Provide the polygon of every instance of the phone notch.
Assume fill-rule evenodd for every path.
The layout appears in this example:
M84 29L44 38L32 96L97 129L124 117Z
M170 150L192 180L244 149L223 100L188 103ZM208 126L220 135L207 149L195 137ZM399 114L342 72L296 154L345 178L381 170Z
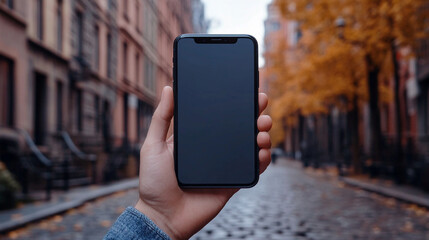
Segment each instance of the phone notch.
M237 37L195 37L194 40L196 43L201 44L235 44L237 41Z

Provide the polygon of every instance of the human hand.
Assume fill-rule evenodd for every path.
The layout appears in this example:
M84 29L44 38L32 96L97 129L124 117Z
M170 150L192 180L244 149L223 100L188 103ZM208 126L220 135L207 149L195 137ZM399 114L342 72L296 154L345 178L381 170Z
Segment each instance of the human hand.
M181 189L178 185L175 173L173 153L174 144L173 135L167 139L167 135L174 112L174 107L173 92L171 87L164 87L160 103L154 113L147 137L141 149L140 156L139 199L135 208L147 216L159 227L173 239L188 239L203 227L219 213L226 203L239 189ZM260 132L257 137L257 141L259 148L260 174L264 171L269 164L271 159L270 150L271 144L268 132L271 127L272 121L268 115L260 115L257 121L257 125ZM268 103L268 97L263 93L259 93L259 106L260 114L266 107Z

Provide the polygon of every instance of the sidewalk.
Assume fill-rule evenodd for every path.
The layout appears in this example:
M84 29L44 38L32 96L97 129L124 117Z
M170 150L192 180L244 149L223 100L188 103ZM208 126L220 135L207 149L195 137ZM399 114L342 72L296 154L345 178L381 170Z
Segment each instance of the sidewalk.
M339 180L343 182L348 185L389 197L409 203L418 205L429 209L429 193L423 191L408 185L397 185L393 184L389 181L385 181L377 179L371 179L363 177L339 177Z
M339 177L336 171L337 171L335 167L323 167L319 169L311 171L306 171L309 175L311 172L318 171L320 174L320 171L324 172L323 176L333 179L337 179L347 185L371 192L372 192L388 197L394 198L401 201L417 205L422 207L429 208L429 193L408 185L395 185L392 181L379 179L370 179L367 175L355 176ZM289 167L302 168L302 165L299 161L287 159Z
M24 205L24 206L17 209L8 210L4 211L0 211L0 233L15 229L29 223L57 214L82 205L86 202L108 195L112 194L116 192L138 187L138 178L124 180L107 185L96 185L72 189L72 190L57 195L50 201L38 202Z

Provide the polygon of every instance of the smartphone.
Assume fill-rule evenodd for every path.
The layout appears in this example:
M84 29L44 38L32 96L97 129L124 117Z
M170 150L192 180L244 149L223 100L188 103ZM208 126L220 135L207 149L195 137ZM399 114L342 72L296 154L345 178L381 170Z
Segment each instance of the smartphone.
M258 148L256 140L257 135L258 99L259 76L258 72L258 45L256 39L249 35L184 34L177 37L174 42L173 66L173 82L175 106L174 117L174 154L176 175L179 186L183 188L233 188L252 187L257 183L259 176L259 169Z

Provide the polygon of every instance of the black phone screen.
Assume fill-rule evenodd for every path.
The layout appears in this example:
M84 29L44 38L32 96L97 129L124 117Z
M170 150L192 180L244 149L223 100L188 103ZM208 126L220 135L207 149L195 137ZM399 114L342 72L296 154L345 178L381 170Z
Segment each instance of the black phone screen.
M180 185L185 186L242 186L256 184L258 171L256 144L257 90L257 43L252 37L240 37L234 38L229 42L212 42L190 37L178 39L176 46L176 51L175 106L175 147L176 173Z

